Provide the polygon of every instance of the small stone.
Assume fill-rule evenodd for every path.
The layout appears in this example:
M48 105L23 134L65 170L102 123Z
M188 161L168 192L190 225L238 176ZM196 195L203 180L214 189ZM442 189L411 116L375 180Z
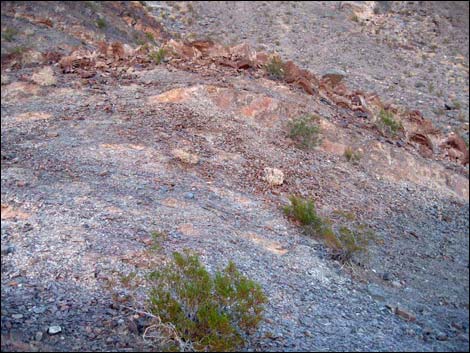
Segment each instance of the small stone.
M54 75L54 73L51 67L48 66L41 69L37 72L32 75L31 80L41 86L48 86L55 85L57 81Z
M395 280L391 282L392 287L399 288L402 286L400 282L401 281Z
M448 336L444 333L440 332L437 336L436 339L439 341L444 341L448 340Z
M190 193L186 193L184 197L187 199L194 199L194 197L195 197L193 193L189 192Z
M39 331L37 333L36 331L35 337L35 341L41 341L43 337L43 333Z
M14 314L13 313L12 318L18 320L23 318L23 314Z
M199 157L195 154L187 152L181 149L173 149L172 151L172 155L176 158L185 163L194 165L198 163L199 161Z
M385 301L385 294L382 289L379 286L371 284L368 287L368 291L372 298L373 299L377 301Z
M274 186L278 186L283 184L284 180L284 175L282 171L278 169L274 168L265 168L264 170L265 174L264 178L270 185Z
M33 312L37 314L41 314L45 312L46 311L46 307L42 306L44 307L34 307L32 310Z
M1 74L1 85L6 85L10 83L11 82L9 76L5 74Z
M390 273L386 272L385 272L382 277L384 281L389 281L391 280L391 276Z
M322 79L330 81L333 86L334 86L341 82L343 79L348 74L344 71L339 69L331 69L326 71L322 77Z
M455 105L452 103L445 103L444 106L446 110L455 110Z
M59 333L62 332L62 328L59 326L51 326L48 328L48 332L50 335L54 335Z

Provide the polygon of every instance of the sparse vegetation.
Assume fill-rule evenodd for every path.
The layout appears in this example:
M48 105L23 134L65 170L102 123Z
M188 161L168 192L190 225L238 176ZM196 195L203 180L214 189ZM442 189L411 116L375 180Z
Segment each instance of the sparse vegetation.
M462 109L461 108L461 103L457 100L453 100L453 102L452 102L456 110Z
M362 156L360 155L362 154L348 146L344 152L344 155L348 162L350 162L354 164L357 164L361 158Z
M358 23L359 23L359 16L358 18L357 14L354 14L350 17L351 21Z
M98 8L98 4L94 1L84 1L84 5L94 11L96 11Z
M96 23L97 27L101 29L103 29L107 27L107 25L106 21L102 18L101 18L96 21Z
M128 288L129 287L131 282L136 276L137 275L136 272L131 272L127 275L121 274L120 277L120 281L123 285L123 286Z
M317 122L319 118L315 116L304 116L289 122L289 137L295 141L302 148L308 149L314 147L320 143L320 128Z
M246 335L253 332L257 327L261 320L267 298L264 294L260 285L240 274L234 263L230 262L226 268L212 276L201 263L197 255L186 252L182 254L175 252L171 263L161 270L150 273L149 278L153 285L150 291L148 304L150 312L159 318L163 324L169 325L173 328L174 336L179 338L171 341L165 349L172 351L180 349L179 345L182 341L190 350L201 351L235 351L244 345Z
M151 247L152 250L159 250L161 249L161 245L160 242L165 239L166 239L167 235L167 234L164 233L159 231L153 231L155 232L151 232L151 235L153 243Z
M430 84L429 82L428 89L429 93L432 94L434 90L434 86L432 82Z
M331 250L332 257L346 263L351 261L354 255L367 252L369 242L375 238L373 233L364 225L360 225L352 230L344 226L340 227L336 235L334 231L330 220L324 219L317 214L313 200L300 198L295 196L290 196L290 205L284 207L285 214L290 218L300 223L305 233L312 236L322 239L327 247ZM354 217L348 216L347 220L352 220Z
M154 35L150 32L145 32L145 34L148 40L152 42L156 42L155 41Z
M2 36L4 40L8 42L12 42L15 38L14 38L18 33L18 31L16 29L12 28L7 28L2 32Z
M167 51L163 48L161 48L156 51L151 52L149 55L149 56L153 62L154 61L157 65L161 64L164 60L166 55L167 55Z
M23 54L28 48L27 48L24 46L16 46L18 47L14 47L11 52L12 54L19 55Z
M382 108L379 114L379 120L377 125L380 130L381 131L386 135L391 135L389 136L395 137L403 128L401 122L396 120L393 113L390 111L383 109Z
M265 68L270 78L275 79L282 79L284 76L284 72L282 60L279 57L275 56L271 58L270 63L266 64Z

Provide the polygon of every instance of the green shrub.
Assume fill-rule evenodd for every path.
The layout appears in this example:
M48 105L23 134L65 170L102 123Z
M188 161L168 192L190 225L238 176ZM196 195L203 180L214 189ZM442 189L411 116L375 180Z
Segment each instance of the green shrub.
M15 29L11 28L6 28L3 32L2 34L5 41L11 42L15 39L14 38L18 33L19 32Z
M161 242L167 238L167 234L162 232L157 231L153 231L152 233L151 231L152 242L151 249L154 250L160 250L162 249Z
M348 162L350 162L354 164L357 164L361 158L362 157L361 154L350 147L349 147L345 149L344 155Z
M155 41L154 35L150 32L145 32L145 34L148 40L152 42L156 42Z
M107 27L107 24L105 20L101 18L97 20L96 23L98 27L98 28L103 29Z
M318 215L315 209L314 201L309 199L303 199L299 197L290 196L290 205L284 207L284 211L287 216L297 221L301 224L304 231L307 235L313 236L323 240L325 244L331 251L332 257L343 262L349 262L355 254L363 253L367 252L368 245L370 240L374 239L374 234L370 231L364 225L360 225L352 229L343 226L339 228L338 234L335 234L330 220L324 219ZM348 219L353 219L350 215Z
M296 141L299 147L308 149L314 147L320 143L320 128L317 122L320 118L313 116L304 116L289 122L289 137Z
M167 52L164 48L160 48L159 50L151 52L149 55L149 56L151 59L153 61L158 65L163 62L167 53Z
M284 213L289 217L299 222L303 226L312 226L318 227L321 223L321 218L317 215L315 207L314 201L310 199L302 199L301 197L291 196L289 199L291 204L284 207Z
M396 120L394 117L393 113L387 110L381 109L379 116L378 127L385 135L389 135L393 137L395 137L399 132L403 130L403 126L401 122Z
M374 239L374 235L372 232L365 229L365 226L359 226L353 230L347 227L343 226L339 228L338 237L341 244L341 251L334 255L343 262L350 261L354 254L364 253L367 252L368 246L370 241Z
M282 61L279 57L275 56L265 65L265 69L271 79L275 79L279 80L283 78L284 76L284 70Z
M260 285L240 274L232 261L223 271L211 276L200 262L198 257L187 252L183 254L175 252L173 256L173 261L160 271L152 272L149 277L153 284L149 296L149 309L152 314L160 318L162 323L172 325L180 340L188 344L196 351L235 351L244 345L246 335L254 331L262 319L262 315L267 299L262 290ZM167 349L178 349L177 343L173 342Z

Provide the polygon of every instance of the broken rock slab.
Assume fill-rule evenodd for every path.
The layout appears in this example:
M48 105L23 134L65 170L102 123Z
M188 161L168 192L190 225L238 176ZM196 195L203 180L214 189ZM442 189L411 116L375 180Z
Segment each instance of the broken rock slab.
M323 81L327 81L331 83L332 86L335 86L341 82L347 75L348 74L344 71L339 69L329 69L323 74L322 79Z

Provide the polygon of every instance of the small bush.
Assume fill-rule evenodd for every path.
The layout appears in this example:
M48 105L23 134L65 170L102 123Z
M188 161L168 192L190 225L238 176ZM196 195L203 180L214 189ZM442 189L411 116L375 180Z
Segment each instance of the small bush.
M462 105L461 104L458 100L453 100L453 103L456 110L457 110L461 109Z
M402 129L403 131L403 126L400 121L395 120L393 113L387 110L381 109L379 116L378 127L385 135L389 135L393 137L395 137Z
M348 162L350 162L354 164L357 164L361 158L362 157L361 154L350 147L349 147L345 149L344 155Z
M153 34L149 32L145 32L145 34L148 40L152 42L155 42L155 39Z
M368 246L370 241L374 239L374 234L370 231L365 230L365 227L360 226L355 229L350 229L344 226L339 228L339 233L338 237L341 244L342 244L341 251L334 255L343 262L346 262L351 260L354 254L363 253L367 252Z
M167 234L162 232L157 231L151 232L152 242L151 250L160 250L162 249L161 242L167 238Z
M289 217L298 221L301 225L306 226L313 226L317 227L321 225L321 218L317 215L315 207L314 201L309 199L302 199L301 197L291 196L289 199L291 204L284 207L284 213Z
M211 276L200 262L198 257L187 252L183 254L175 252L171 263L160 271L152 272L149 277L153 284L149 297L149 309L152 314L158 316L164 324L171 324L180 340L191 346L192 350L199 351L235 351L244 345L246 335L255 330L261 320L264 307L267 299L259 285L240 274L232 261L223 271ZM166 348L173 350L179 348L175 341L172 346Z
M308 235L314 236L323 240L325 244L331 251L332 257L346 263L351 261L355 254L367 252L367 248L370 240L374 239L374 234L363 225L358 226L352 230L343 226L339 228L338 234L335 233L330 220L324 219L316 213L314 201L308 199L306 200L299 197L291 196L290 199L291 204L283 208L287 216L297 221L302 225L304 232Z
M15 29L10 28L6 28L3 32L3 39L8 42L11 42L15 39L14 38L18 33L19 32Z
M320 143L320 136L319 138L320 128L316 122L319 120L318 117L312 116L304 116L289 122L289 128L290 130L289 137L296 141L299 146L306 149L314 147Z
M284 70L282 61L279 57L275 56L265 65L265 68L270 78L273 79L279 80L283 78L284 76Z
M151 59L153 61L158 65L162 63L164 60L167 53L167 51L163 48L161 48L158 50L150 53L149 56Z
M107 27L107 24L105 20L101 18L96 21L96 23L98 28L103 29Z
M351 21L358 23L360 22L359 17L355 14L354 14L350 17Z

